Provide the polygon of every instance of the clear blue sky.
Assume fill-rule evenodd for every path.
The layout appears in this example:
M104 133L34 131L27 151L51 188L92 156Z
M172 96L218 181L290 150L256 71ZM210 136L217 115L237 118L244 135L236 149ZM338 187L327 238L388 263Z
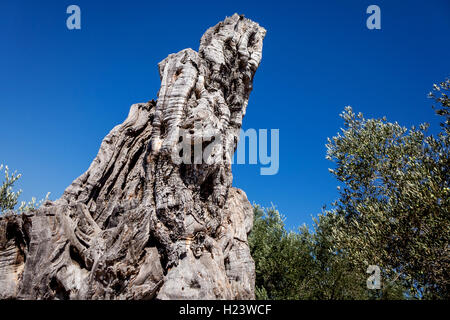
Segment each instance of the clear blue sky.
M280 128L280 172L273 176L259 176L259 165L234 166L234 185L244 190L251 201L268 207L272 201L286 217L289 227L311 222L311 216L320 212L322 205L332 202L337 197L336 182L326 169L333 165L324 159L326 138L338 132L342 124L338 115L347 104L369 117L385 116L406 126L427 122L436 127L437 122L426 96L434 82L442 81L450 72L450 1L351 0L309 1L139 1L135 0L2 1L0 5L0 161L23 173L23 179L18 186L24 190L22 199L41 198L50 190L52 199L58 198L70 182L86 170L96 154L102 139L113 127L124 120L131 104L155 98L160 85L157 63L171 53L190 47L197 51L200 37L206 29L236 12L243 14L259 23L267 29L261 65L257 72L243 128ZM82 30L70 31L66 28L66 7L71 4L79 5L82 13ZM381 7L381 30L367 30L365 10L371 3Z

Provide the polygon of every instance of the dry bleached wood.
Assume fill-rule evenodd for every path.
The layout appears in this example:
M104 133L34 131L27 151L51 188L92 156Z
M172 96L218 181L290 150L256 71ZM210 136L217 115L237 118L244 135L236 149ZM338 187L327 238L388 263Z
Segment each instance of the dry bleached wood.
M249 251L247 236L252 227L253 211L244 192L231 187L232 179L230 156L234 152L251 90L253 78L261 59L262 45L266 30L254 22L236 14L206 31L201 39L199 51L188 49L170 55L159 64L161 83L157 102L152 101L133 105L125 122L117 126L104 138L98 154L87 171L70 185L59 200L45 203L39 210L18 215L8 214L0 218L0 298L38 299L254 299L254 264ZM179 163L172 155L178 153L179 141L185 141L193 147L191 153L181 155L187 159L195 159L194 147L212 150L201 163Z

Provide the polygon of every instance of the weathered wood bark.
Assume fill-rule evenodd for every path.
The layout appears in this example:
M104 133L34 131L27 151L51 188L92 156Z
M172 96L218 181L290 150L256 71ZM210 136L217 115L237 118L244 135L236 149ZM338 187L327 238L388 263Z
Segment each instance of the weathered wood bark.
M253 211L244 192L231 187L232 179L230 157L235 150L252 86L253 77L261 60L262 44L266 31L256 23L236 14L206 31L201 40L199 53L189 48L170 55L159 64L161 84L157 102L152 101L133 105L125 122L115 127L103 140L98 154L87 171L70 185L59 200L45 203L41 209L19 215L7 214L0 218L0 298L36 299L254 299L254 264L249 251L247 236L252 227ZM174 155L179 155L184 161L178 161ZM195 150L201 150L200 160ZM180 146L193 148L180 150Z

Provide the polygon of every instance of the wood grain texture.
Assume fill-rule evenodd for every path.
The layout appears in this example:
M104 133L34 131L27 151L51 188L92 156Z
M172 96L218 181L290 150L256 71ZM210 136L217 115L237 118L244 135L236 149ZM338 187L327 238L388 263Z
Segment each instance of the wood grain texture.
M254 22L236 14L206 31L201 39L199 51L188 49L170 55L159 64L161 84L157 100L132 105L127 120L114 128L104 139L97 156L88 169L67 188L61 198L53 202L47 201L40 209L19 215L10 212L0 218L0 298L19 299L254 299L254 263L250 255L247 238L253 224L253 210L244 192L232 187L231 158L235 150L252 86L253 77L261 60L262 44L266 30ZM180 163L174 160L173 154L179 154L180 137L187 140L192 148L191 153L182 155L187 159L195 159L194 149L199 148L206 157L200 163ZM208 147L213 151L206 153Z

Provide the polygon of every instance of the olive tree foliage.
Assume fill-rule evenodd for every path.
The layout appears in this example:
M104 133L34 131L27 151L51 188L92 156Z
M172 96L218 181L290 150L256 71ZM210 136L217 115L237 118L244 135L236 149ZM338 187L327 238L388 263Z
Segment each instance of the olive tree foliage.
M8 210L13 210L17 203L19 197L22 192L21 190L14 192L13 187L14 183L19 179L20 179L21 175L14 172L10 174L8 166L4 166L3 164L0 164L0 174L4 169L4 180L0 188L0 214Z
M331 227L325 217L316 220L315 230L309 230L305 224L297 230L286 231L283 217L274 207L265 209L254 205L254 226L249 238L249 242L252 256L255 262L256 272L256 299L273 299L277 300L296 299L366 299L370 298L366 285L366 276L354 271L349 263L342 257L332 251Z
M445 81L438 84L433 84L433 90L428 94L429 98L433 99L438 103L438 107L433 105L433 109L435 109L436 114L445 117L444 121L440 124L445 132L447 139L450 132L450 99L448 95L450 90L450 80L448 77ZM447 145L448 147L448 140Z
M254 208L254 226L249 238L249 243L252 256L255 261L256 269L256 294L258 299L292 299L301 298L306 286L308 285L306 279L312 264L312 258L310 255L310 235L306 232L289 232L285 229L284 218L274 207L265 210L256 205Z
M409 129L383 119L365 119L362 114L355 114L350 106L341 115L344 121L342 132L328 141L327 148L327 158L335 162L337 166L329 171L341 182L340 197L326 216L333 228L332 233L334 249L347 257L356 270L364 270L369 265L377 265L381 268L384 285L404 285L409 296L420 298L450 298L450 204L449 107L448 91L450 84L448 78L445 82L435 85L430 97L435 99L441 106L435 109L437 114L446 118L441 124L442 130L437 136L427 135L428 124L423 124L416 128Z
M439 104L433 108L444 119L441 124L442 130L437 136L427 134L428 124L423 124L416 128L408 129L385 119L365 119L362 114L355 114L350 106L341 115L344 121L344 126L340 133L327 142L327 158L335 163L335 167L330 170L340 183L340 195L338 200L314 219L313 230L303 226L296 231L286 231L284 217L274 208L264 209L258 206L254 207L254 227L249 237L249 244L256 268L256 294L258 299L402 299L418 298L427 299L450 298L450 218L449 99L450 80L434 86L429 96ZM381 289L368 289L367 284L367 269L369 265L378 265L381 270Z
M0 187L0 215L9 211L13 211L18 204L18 200L23 190L14 191L14 184L20 179L22 175L16 172L10 173L9 168L7 165L0 164L0 173L4 170L4 180ZM48 200L50 193L47 193L45 198L37 202L34 196L31 201L27 202L22 201L17 211L22 212L29 210L33 210L39 208L44 202Z

